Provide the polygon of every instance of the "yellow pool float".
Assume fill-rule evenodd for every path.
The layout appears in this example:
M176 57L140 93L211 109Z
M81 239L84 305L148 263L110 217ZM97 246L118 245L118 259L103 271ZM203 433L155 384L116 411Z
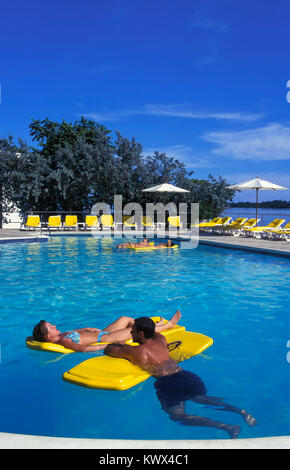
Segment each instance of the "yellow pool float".
M151 250L168 249L179 248L179 245L173 245L170 247L159 247L153 244L150 246L132 247L128 247L128 249L137 250Z
M63 374L63 379L68 382L90 388L113 390L126 390L144 381L150 377L150 374L132 363L125 359L117 358L105 356L94 357L83 362L69 370ZM186 331L184 327L176 325L176 326L161 333L166 337L168 344L168 348L171 358L177 362L181 362L200 353L213 344L213 339L200 333ZM132 346L137 345L131 341Z
M97 356L84 361L63 374L63 379L68 382L91 388L113 390L126 390L144 381L150 377L148 373L124 359L105 356ZM186 331L185 326L175 325L175 326L160 333L165 336L167 340L170 357L177 362L181 362L194 356L202 352L213 344L212 338L200 333ZM58 344L46 342L39 342L30 337L26 339L26 346L34 350L55 352L64 354L76 352ZM138 345L132 339L125 342L132 346ZM160 317L151 317L155 323L160 320ZM104 342L92 344L108 344Z

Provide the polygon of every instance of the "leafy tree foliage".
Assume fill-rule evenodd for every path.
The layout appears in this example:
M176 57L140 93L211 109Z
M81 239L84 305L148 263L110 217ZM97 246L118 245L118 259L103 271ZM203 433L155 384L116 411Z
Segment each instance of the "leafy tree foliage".
M49 170L46 176L46 190L39 202L43 210L88 211L92 204L100 198L106 200L112 200L112 188L109 184L109 180L115 169L113 157L114 147L111 142L110 131L104 126L82 117L80 121L73 123L56 123L46 119L42 121L34 121L29 125L31 135L40 147L40 153L45 159Z
M194 200L199 203L200 219L210 219L219 215L220 215L232 200L236 190L229 189L227 188L228 184L224 178L220 177L216 179L210 174L207 180L190 179L188 188L191 192L189 198Z
M234 191L228 189L226 181L222 178L216 179L210 174L208 180L199 180L193 177L193 172L188 171L184 163L157 151L150 155L143 156L143 146L134 139L124 138L118 130L114 142L110 131L103 125L83 118L73 123L49 121L49 119L32 121L29 127L33 141L37 144L37 148L29 147L19 139L17 146L11 137L0 141L0 183L5 200L12 201L23 212L32 211L77 211L88 213L95 202L104 202L112 206L114 194L122 194L123 203L136 202L145 206L146 202L163 202L163 193L142 193L143 189L166 182L190 190L187 194L170 194L170 201L175 202L200 203L200 218L210 218L221 213L232 199Z

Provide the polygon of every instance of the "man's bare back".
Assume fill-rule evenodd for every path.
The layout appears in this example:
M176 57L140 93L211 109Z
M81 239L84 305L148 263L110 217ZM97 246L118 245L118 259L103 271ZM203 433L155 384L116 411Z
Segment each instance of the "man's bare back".
M119 357L124 358L143 369L155 377L160 377L177 372L180 368L170 356L168 351L166 338L161 333L155 333L153 338L147 339L142 332L137 331L135 322L131 332L133 341L140 344L137 346L132 346L125 344L112 344L107 346L104 351L104 354L114 357ZM180 312L178 310L171 320L173 325L178 322L181 316Z
M134 355L134 364L140 367L155 377L160 377L172 374L181 369L171 357L170 357L167 346L167 342L164 336L158 333L156 333L154 337L150 340L148 340L145 344L141 344L135 348ZM131 360L132 363L132 357Z

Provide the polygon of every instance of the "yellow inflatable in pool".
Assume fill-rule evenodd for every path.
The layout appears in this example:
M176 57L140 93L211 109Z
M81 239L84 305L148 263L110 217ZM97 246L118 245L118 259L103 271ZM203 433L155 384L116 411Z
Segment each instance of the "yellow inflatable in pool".
M126 390L142 382L151 376L148 373L124 359L116 358L105 356L97 356L84 361L63 374L63 379L69 382L91 388L114 390ZM177 362L181 362L194 356L202 352L213 344L213 339L200 333L191 332L186 330L184 326L176 325L174 327L164 331L161 333L167 338L168 348L171 358ZM75 351L66 348L61 345L45 342L37 342L30 337L26 339L27 347L41 351L51 351L59 353L70 353ZM137 344L129 339L126 343L133 346ZM156 322L161 318L159 317L150 317ZM106 344L104 343L93 343L96 344Z
M126 390L146 380L150 375L139 367L134 365L125 359L116 358L105 356L94 357L85 361L69 370L63 374L63 379L71 383L91 388L113 390ZM186 331L184 327L180 326L175 327L165 331L163 333L167 340L170 356L177 362L181 362L191 357L200 353L213 344L213 340L211 338L202 334ZM132 346L135 343L131 342Z
M173 245L170 247L159 247L153 244L151 245L150 243L150 246L132 247L128 247L128 249L137 250L149 250L170 249L177 248L180 246L178 245Z

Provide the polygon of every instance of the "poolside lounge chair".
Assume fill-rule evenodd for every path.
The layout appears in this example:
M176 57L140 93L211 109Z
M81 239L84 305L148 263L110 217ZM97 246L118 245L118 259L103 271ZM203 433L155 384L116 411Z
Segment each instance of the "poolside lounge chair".
M206 222L202 222L198 224L191 224L191 227L197 227L201 228L208 227L212 227L216 225L217 224L221 224L222 222L222 218L220 217L215 217L210 221Z
M153 230L155 230L156 226L153 221L151 217L149 216L143 216L141 220L142 227L146 229L144 230L149 230L151 228Z
M133 228L136 229L137 227L137 223L135 222L134 215L124 215L122 218L123 223L124 227L124 228L128 230Z
M280 229L281 225L285 222L285 219L274 219L273 221L266 226L260 226L249 228L244 228L242 233L248 236L257 238L261 238L263 234L267 234L268 229L269 229L273 232L279 229Z
M290 222L288 222L282 229L281 227L275 230L270 229L266 228L264 230L263 236L266 236L267 238L278 239L283 240L290 241L289 236L290 238Z
M59 216L50 216L46 225L47 228L50 229L56 229L60 230L62 228L61 217L61 216L57 215Z
M26 222L24 226L24 230L35 230L40 227L40 216L38 215L28 215Z
M213 231L216 233L224 234L228 232L232 229L234 228L238 228L244 225L248 218L240 217L230 223L219 226L220 225L213 227Z
M66 215L65 217L65 221L63 225L63 229L66 230L73 229L77 230L77 226L78 220L76 215Z
M112 215L108 215L102 214L101 217L101 222L102 230L106 230L107 229L112 230L110 229L115 228L114 220Z
M225 226L229 224L231 222L232 218L230 216L226 216L222 218L218 222L213 224L209 223L206 225L199 227L200 231L210 232L219 227Z
M183 228L182 223L179 216L169 216L167 220L168 220L169 225L169 229L170 227L181 228L181 229Z
M232 227L225 233L230 234L231 234L235 236L239 236L244 233L243 232L244 229L249 228L255 227L260 220L261 219L252 218L247 220L246 221L246 222L242 224L235 224L237 225Z
M85 219L85 229L88 230L95 229L99 229L100 227L99 221L97 216L95 215L87 215Z

